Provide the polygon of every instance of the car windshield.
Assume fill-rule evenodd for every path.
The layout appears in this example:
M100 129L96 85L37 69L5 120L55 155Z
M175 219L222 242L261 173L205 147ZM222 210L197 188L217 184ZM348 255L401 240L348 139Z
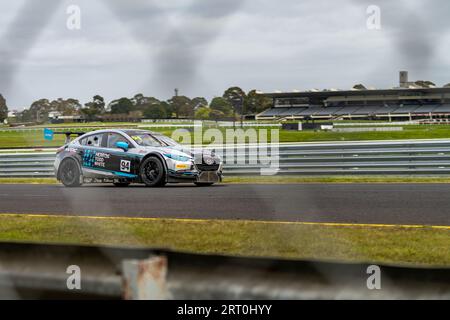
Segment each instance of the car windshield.
M151 134L143 132L128 132L128 134L138 145L142 146L155 147L160 147L165 145L160 141L154 138Z
M179 144L174 140L166 136L162 135L155 135L155 138L169 146L178 146Z

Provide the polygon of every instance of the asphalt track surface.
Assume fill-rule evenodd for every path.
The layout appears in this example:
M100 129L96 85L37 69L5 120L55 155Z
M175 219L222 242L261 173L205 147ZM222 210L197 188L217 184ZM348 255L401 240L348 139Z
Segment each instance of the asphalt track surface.
M242 219L249 220L284 221L389 224L427 225L450 226L450 184L304 184L254 185L248 184L220 185L209 187L197 187L189 185L175 185L162 188L146 188L138 185L125 188L118 188L107 184L101 185L87 185L80 188L66 188L61 185L5 185L0 185L0 213L22 213L68 215L176 218L201 219Z

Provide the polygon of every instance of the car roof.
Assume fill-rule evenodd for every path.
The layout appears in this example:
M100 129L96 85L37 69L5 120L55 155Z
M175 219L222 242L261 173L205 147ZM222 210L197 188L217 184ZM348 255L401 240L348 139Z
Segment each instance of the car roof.
M123 134L129 136L131 132L135 133L139 132L144 133L148 133L154 135L158 135L153 132L148 130L136 129L103 129L101 130L96 130L87 132L83 135L71 141L71 143L75 142L79 142L79 141L87 136L98 134L107 133L116 133Z
M116 133L127 134L127 136L130 132L139 133L146 133L153 134L157 135L157 133L151 132L153 131L138 129L103 129L101 130L96 130L87 132L82 136L81 137L89 135L105 133L111 133L109 132Z
M135 129L124 129L122 130L121 131L128 134L129 132L138 133L148 133L153 135L157 135L158 134L149 130Z

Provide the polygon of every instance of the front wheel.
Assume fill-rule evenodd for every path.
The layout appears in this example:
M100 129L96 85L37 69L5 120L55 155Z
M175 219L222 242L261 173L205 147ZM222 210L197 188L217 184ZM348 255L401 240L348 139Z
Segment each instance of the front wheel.
M81 181L81 173L78 165L74 159L66 159L66 160L62 162L60 169L60 180L63 184L64 186L69 187L79 187L81 184L80 179Z
M142 162L140 169L140 177L144 184L148 187L157 187L164 186L166 182L165 172L163 164L159 158L151 156L146 159Z

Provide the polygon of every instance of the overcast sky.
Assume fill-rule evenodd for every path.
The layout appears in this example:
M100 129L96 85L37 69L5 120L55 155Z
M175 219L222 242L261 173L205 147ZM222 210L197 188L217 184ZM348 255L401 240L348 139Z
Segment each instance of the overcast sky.
M319 0L193 0L105 0L101 1L83 0L62 1L58 0L5 0L0 2L0 92L6 98L10 109L28 107L32 101L41 98L78 98L83 104L97 93L109 100L139 93L164 99L170 98L176 86L181 94L211 98L222 94L227 87L237 85L246 90L257 89L266 92L277 90L283 91L331 88L347 89L356 83L382 88L398 85L398 70L409 70L412 80L426 79L441 85L450 82L450 2L446 0L382 0L378 1L354 0L331 1ZM381 30L369 30L366 25L367 15L366 10L369 5L378 5L381 10ZM67 29L67 7L75 4L81 9L81 30Z

